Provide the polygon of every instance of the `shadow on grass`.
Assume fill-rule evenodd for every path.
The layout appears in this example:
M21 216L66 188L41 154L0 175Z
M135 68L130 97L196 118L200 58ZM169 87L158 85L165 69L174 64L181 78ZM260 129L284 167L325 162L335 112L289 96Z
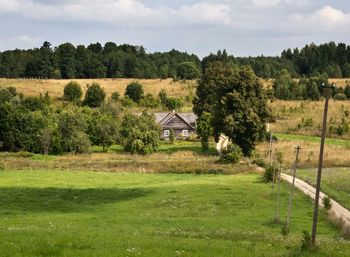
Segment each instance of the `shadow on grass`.
M147 195L151 191L140 188L130 189L105 189L97 188L81 189L59 188L43 188L21 187L4 187L0 189L0 215L8 215L41 212L77 212L85 210L101 204L105 204L131 200L137 198Z

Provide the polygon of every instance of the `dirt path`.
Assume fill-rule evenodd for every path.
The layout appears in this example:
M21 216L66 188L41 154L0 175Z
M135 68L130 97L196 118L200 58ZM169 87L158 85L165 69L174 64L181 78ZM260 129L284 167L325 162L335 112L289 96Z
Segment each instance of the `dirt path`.
M332 206L330 211L331 211L334 216L340 223L343 227L346 226L350 226L350 211L342 206L337 202L331 199L331 202ZM297 178L295 178L295 187L313 199L315 199L315 193L316 189L302 180ZM293 177L289 175L282 173L281 174L281 178L291 184L293 179ZM324 193L320 192L320 206L323 206L323 202L322 199L327 196Z

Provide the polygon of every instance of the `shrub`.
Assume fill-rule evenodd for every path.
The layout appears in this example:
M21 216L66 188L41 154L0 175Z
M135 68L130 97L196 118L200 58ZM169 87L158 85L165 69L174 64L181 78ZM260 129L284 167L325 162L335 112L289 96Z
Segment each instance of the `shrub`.
M231 163L232 164L236 163L242 158L243 154L241 149L238 145L234 144L230 144L227 148L227 149L222 152L222 155L220 159L220 162L227 164Z
M149 108L154 108L158 106L159 104L159 100L152 96L154 95L151 94L147 94L146 96L141 99L140 104L142 106Z
M272 182L275 174L278 172L278 168L276 166L270 165L269 165L265 170L263 177L263 181L267 183L270 182Z
M306 251L312 249L312 242L310 234L305 230L303 230L302 234L301 245L301 249L302 251Z
M170 110L176 110L180 109L183 105L183 101L180 98L170 97L166 100L166 104L165 104L168 109L168 110L172 111Z
M117 101L119 100L120 94L116 91L112 93L111 98L112 100Z
M123 97L125 98L122 98L121 102L122 106L126 107L130 107L130 106L134 105L134 101L127 96Z
M328 211L331 209L332 205L330 198L327 196L326 196L322 199L323 205L325 210Z
M106 96L106 94L99 84L95 83L94 83L90 86L89 86L86 92L84 101L84 105L88 105L90 107L97 107L101 105L103 103Z
M73 135L71 143L71 150L75 153L84 153L88 152L91 146L89 138L86 133L85 133L81 131L75 131L73 134Z
M334 97L335 100L339 100L343 101L348 99L346 94L342 93L337 93Z
M2 103L9 102L13 97L13 96L9 90L7 89L0 89L0 104Z
M77 82L73 81L71 81L65 86L64 90L64 94L63 98L67 101L75 102L79 101L82 96L82 91L81 87Z
M123 139L124 150L128 152L142 154L148 154L157 151L159 145L160 137L160 127L156 123L154 117L144 112L141 116L131 115L126 115L123 119L121 131L121 135Z
M143 97L144 94L143 87L140 83L136 82L131 82L126 88L125 92L125 96L127 96L134 101L134 102L139 103Z
M174 143L175 139L175 134L173 129L170 129L169 139L172 144Z
M22 105L27 109L31 111L42 110L46 109L45 108L45 104L42 100L37 97L27 97L22 100Z

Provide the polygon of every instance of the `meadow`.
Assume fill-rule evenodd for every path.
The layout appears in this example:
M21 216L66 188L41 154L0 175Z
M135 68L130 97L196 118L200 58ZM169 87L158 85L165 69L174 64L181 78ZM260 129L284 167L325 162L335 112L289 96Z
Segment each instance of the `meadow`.
M275 201L270 185L261 182L261 177L255 174L245 175L141 174L121 173L55 171L43 170L19 171L9 170L0 172L0 250L0 256L150 256L325 256L350 256L350 243L341 239L339 231L326 218L325 212L321 212L318 237L320 248L313 252L305 252L300 250L302 230L311 228L312 202L298 191L295 196L290 234L287 239L280 234L281 225L273 223ZM289 193L289 185L282 183L281 190L281 219L285 219Z
M350 208L350 201L349 197L350 193L350 186L349 182L350 178L350 168L342 167L337 168L324 168L322 171L322 190L332 198L340 203L349 210ZM297 176L312 185L316 185L316 181L317 169L303 169L297 170Z

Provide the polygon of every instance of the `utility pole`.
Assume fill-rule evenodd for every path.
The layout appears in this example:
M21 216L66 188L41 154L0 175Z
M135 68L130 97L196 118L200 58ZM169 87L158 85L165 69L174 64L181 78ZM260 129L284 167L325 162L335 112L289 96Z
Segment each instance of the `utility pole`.
M280 222L279 211L280 194L280 181L281 175L279 170L277 170L277 185L278 183L277 188L277 194L276 203L275 218L275 222L278 223Z
M327 86L326 87L324 83L322 85L323 91L325 98L325 102L323 119L323 123L321 140L319 158L319 162L317 176L316 191L315 195L314 208L313 220L312 229L312 245L315 246L316 240L316 236L317 224L318 216L319 198L321 181L321 177L323 164L324 150L324 146L326 131L327 120L328 108L329 99L331 98L333 89L334 88L334 84L331 86Z
M270 134L269 149L268 151L269 163L271 167L272 159L272 134Z
M272 157L271 157L273 160L272 164L270 164L270 168L272 168L272 173L273 171L272 177L273 175L272 180L272 187L271 185L272 195L274 192L275 183L276 175L276 171L277 155L277 150L276 148Z
M293 177L291 189L289 203L288 212L287 221L287 225L288 229L289 229L291 213L292 203L293 196L294 190L295 179L296 175L296 171L298 162L299 152L301 149L300 145L299 147L298 145L296 148L296 157L293 169Z

